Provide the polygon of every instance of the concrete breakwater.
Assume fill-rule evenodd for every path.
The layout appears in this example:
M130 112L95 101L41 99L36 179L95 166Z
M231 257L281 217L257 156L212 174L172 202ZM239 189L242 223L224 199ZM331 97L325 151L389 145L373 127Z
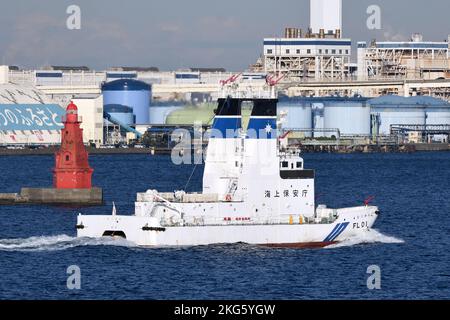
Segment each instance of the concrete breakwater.
M65 189L43 188L22 188L20 193L0 193L0 205L15 205L28 204L43 205L47 204L54 205L79 205L86 206L103 205L103 192L101 188L83 189Z

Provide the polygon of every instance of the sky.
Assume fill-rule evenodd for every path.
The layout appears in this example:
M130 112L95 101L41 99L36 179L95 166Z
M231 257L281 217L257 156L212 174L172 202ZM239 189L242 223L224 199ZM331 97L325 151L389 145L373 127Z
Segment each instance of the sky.
M285 26L307 29L309 25L309 0L158 0L13 0L0 3L0 64L16 65L26 68L37 68L49 65L84 65L96 70L101 70L116 66L154 66L162 70L173 70L192 67L222 67L234 72L248 68L262 53L263 37L281 37ZM447 16L450 11L450 0L343 0L343 36L352 39L353 43L375 39L380 41L395 40L409 40L412 33L422 33L425 41L445 41L450 31L450 20ZM365 12L370 5L378 5L381 9L381 30L369 30L365 24L369 15ZM65 12L70 5L78 5L81 10L81 30L69 30L65 24L70 15Z

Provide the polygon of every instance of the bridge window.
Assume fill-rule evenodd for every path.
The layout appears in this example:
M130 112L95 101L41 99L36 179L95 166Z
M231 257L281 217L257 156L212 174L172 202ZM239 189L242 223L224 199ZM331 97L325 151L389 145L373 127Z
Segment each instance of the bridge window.
M68 155L66 155L66 160L67 162L70 161L70 156Z
M287 161L283 161L281 164L282 168L288 168L289 164Z
M286 54L290 54L290 50L288 49L286 49Z
M272 54L273 52L273 50L272 49L268 49L267 52L267 54Z
M297 162L297 168L302 168L302 164L303 166L302 162Z

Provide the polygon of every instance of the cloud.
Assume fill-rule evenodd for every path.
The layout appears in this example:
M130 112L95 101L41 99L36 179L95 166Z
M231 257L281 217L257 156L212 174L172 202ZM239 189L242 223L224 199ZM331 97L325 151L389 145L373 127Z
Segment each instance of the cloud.
M115 23L90 20L83 18L81 26L81 30L70 30L66 28L65 19L58 19L42 13L33 13L18 18L13 26L10 41L6 45L4 54L6 61L16 64L21 64L25 63L34 65L51 64L85 64L92 63L92 59L99 61L104 60L105 53L108 52L108 57L111 58L118 54L123 54L128 53L133 50L128 41L129 37L127 32L119 25Z

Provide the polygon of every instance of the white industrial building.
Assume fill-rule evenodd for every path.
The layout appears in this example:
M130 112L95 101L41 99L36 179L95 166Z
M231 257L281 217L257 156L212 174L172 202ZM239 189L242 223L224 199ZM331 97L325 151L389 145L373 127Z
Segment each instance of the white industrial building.
M413 34L411 41L397 42L382 42L372 41L369 45L365 42L358 42L357 56L358 58L358 80L379 79L390 79L394 78L403 79L422 79L427 80L446 79L450 78L450 44L448 41L436 42L423 41L422 35L418 34Z
M78 107L78 114L81 118L82 122L80 126L83 130L83 142L86 144L94 144L97 146L102 145L104 140L104 129L103 110L103 95L97 95L96 97L84 96L77 96L72 99L73 103Z
M342 38L342 0L311 0L311 19L309 29L304 34L301 29L293 28L286 28L284 37L280 38L264 38L263 68L266 73L273 73L282 74L293 80L313 80L317 81L326 80L344 79L349 76L349 69L351 54L351 39L346 39ZM253 71L259 71L256 66Z

